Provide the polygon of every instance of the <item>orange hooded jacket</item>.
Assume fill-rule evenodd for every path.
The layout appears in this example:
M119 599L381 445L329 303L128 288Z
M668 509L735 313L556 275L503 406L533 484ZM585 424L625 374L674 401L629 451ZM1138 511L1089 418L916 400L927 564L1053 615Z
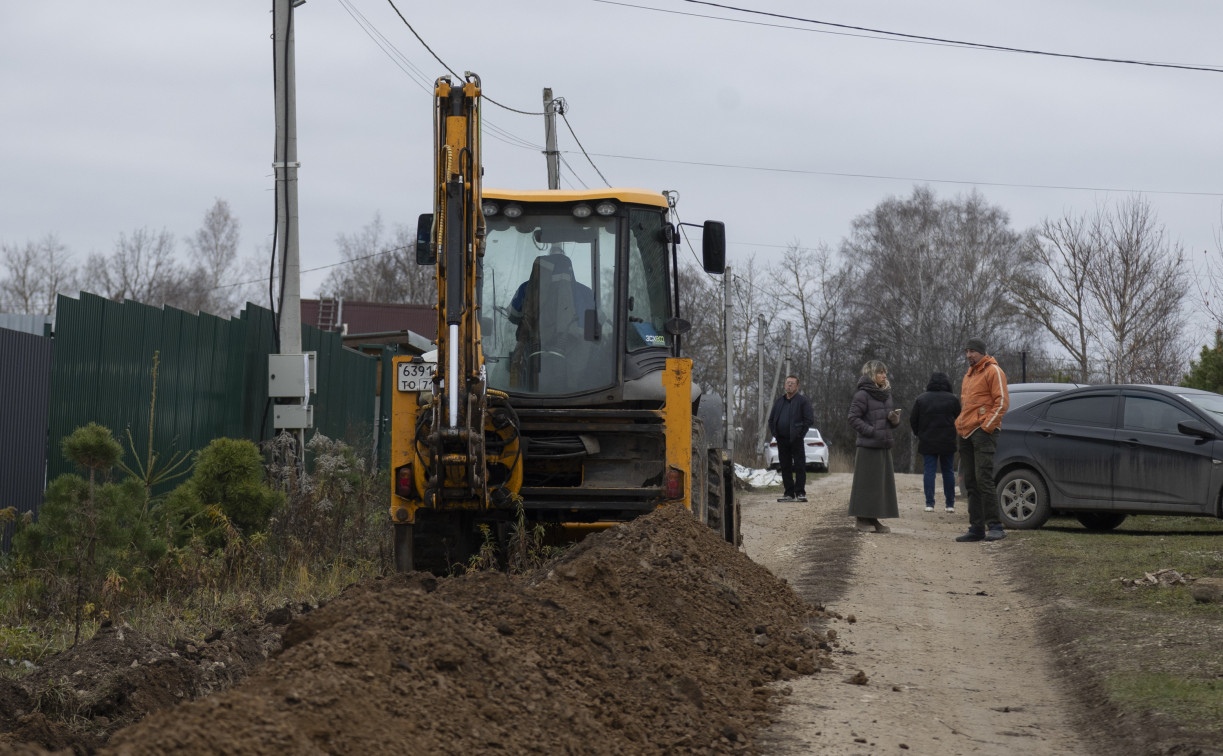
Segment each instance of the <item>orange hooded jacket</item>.
M990 434L997 430L1009 406L1009 396L1006 376L992 356L985 355L976 365L970 366L963 379L961 393L961 412L955 424L958 435L966 438L979 427Z

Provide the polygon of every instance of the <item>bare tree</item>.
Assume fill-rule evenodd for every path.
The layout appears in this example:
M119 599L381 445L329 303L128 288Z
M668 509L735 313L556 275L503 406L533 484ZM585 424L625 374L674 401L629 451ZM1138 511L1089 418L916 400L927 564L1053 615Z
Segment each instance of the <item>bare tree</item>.
M202 311L220 315L229 315L239 310L246 299L254 295L254 285L239 282L234 279L251 280L254 272L249 260L245 265L238 258L240 223L232 214L226 201L218 198L205 214L201 227L185 242L190 253L190 267L186 275L189 283L183 298L174 305L189 311Z
M1019 309L1068 353L1075 367L1072 377L1079 382L1104 381L1173 383L1178 379L1187 355L1183 341L1185 322L1183 306L1190 282L1182 249L1170 243L1147 201L1137 196L1112 208L1098 207L1092 214L1076 217L1068 214L1057 221L1046 220L1028 244L1030 266L1011 279L1010 292Z
M1040 325L1070 356L1076 366L1075 380L1086 383L1091 379L1090 363L1092 343L1088 310L1090 306L1089 281L1101 244L1100 239L1101 230L1098 223L1090 223L1084 218L1067 215L1056 221L1044 220L1039 229L1030 236L1027 243L1030 266L1017 272L1009 281L1009 290L1017 305L1029 319Z
M700 385L703 391L723 394L724 356L724 346L722 326L723 315L721 281L706 273L698 264L682 263L679 270L680 316L692 324L691 330L682 336L683 354L693 360L693 380Z
M75 293L77 289L77 272L67 248L52 233L37 242L29 241L24 245L0 244L0 257L7 275L0 282L0 311L23 314L54 315L57 294Z
M376 214L373 221L356 234L337 236L336 244L345 263L335 268L319 289L318 294L325 297L342 297L349 300L389 303L407 303L426 304L436 302L436 270L431 266L419 266L415 260L415 229L397 224L387 236L380 215Z
M1219 222L1214 231L1215 250L1213 257L1208 250L1203 250L1202 266L1203 275L1193 277L1193 281L1198 293L1203 309L1213 320L1217 328L1223 328L1223 204L1219 212Z
M905 407L923 390L932 371L955 373L962 362L963 343L970 337L983 338L995 354L1009 350L1025 337L1024 323L1007 298L1005 281L1022 262L1021 236L1010 228L1008 215L975 191L965 197L940 201L928 187L916 187L908 198L888 198L852 223L851 234L842 244L842 254L850 267L844 344L840 357L851 369L871 358L880 358L891 367L894 402ZM898 436L897 460L908 459L910 451L908 434ZM853 369L842 392L849 393L857 373Z
M1181 245L1170 242L1147 200L1135 197L1121 203L1110 213L1100 213L1101 240L1103 247L1090 269L1089 287L1096 306L1094 329L1100 340L1101 357L1108 363L1111 380L1122 382L1176 383L1182 375L1188 352L1183 340L1185 321L1183 305L1188 292L1188 272Z
M794 348L792 371L798 375L805 395L812 401L817 427L843 426L842 386L848 379L843 355L844 307L851 279L848 267L838 264L830 248L821 242L815 249L803 247L796 241L788 247L781 260L769 269L769 296L765 299L776 308L774 317L791 322ZM773 353L780 355L783 328L776 328L772 334Z
M146 227L133 231L130 236L121 232L112 254L108 257L100 254L91 254L87 262L85 277L100 295L116 300L128 299L156 306L165 304L176 305L185 298L190 286L188 276L176 261L174 236L165 230L155 232Z

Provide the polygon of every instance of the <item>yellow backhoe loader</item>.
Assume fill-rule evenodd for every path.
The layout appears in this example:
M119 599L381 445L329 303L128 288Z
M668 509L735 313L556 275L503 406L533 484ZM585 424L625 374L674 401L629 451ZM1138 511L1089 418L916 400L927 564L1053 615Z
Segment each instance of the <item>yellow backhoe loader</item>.
M480 146L480 80L469 72L462 84L439 78L435 91L435 206L418 224L417 262L437 267L438 319L436 362L397 356L392 416L393 517L396 569L446 569L478 549L481 523L503 538L515 518L577 532L614 525L666 505L683 506L734 544L739 540L731 463L721 446L722 402L716 395L702 395L691 379L691 360L681 357L681 342L690 325L679 313L678 234L667 195L640 189L510 191L483 188ZM718 275L725 269L725 235L722 223L708 220L703 229L703 266Z

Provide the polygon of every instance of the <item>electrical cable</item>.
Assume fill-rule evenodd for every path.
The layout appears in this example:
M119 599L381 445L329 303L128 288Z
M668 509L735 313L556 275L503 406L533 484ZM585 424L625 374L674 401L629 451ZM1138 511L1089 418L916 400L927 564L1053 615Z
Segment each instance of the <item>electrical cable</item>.
M436 54L416 31L399 10L393 0L386 0L401 20L432 56L449 72L457 79L464 79L456 72ZM532 112L520 110L503 104L484 94L482 98L497 106L509 111L525 115L530 115L541 116L546 114L542 111L538 112Z
M301 270L300 272L305 273L313 272L343 265L355 263L365 260L399 251L407 251L413 247L403 246L383 250L366 255L349 259L334 263ZM207 290L212 291L263 282L262 279L255 280L222 284Z
M1151 67L1219 73L1223 73L1223 67L1199 66L1083 55L1036 50L903 33L824 21L764 11L748 9L704 0L683 0L685 2L737 12L875 34L907 40L911 40L993 51L1036 55L1099 62L1146 66Z
M875 174L822 171L806 169L772 167L643 157L605 153L590 153L595 156L616 159L733 169L795 174L867 179L1001 187L1082 191L1216 197L1223 196L1223 192L1200 192L1173 190L1129 189L1083 186L1035 184L897 176Z
M578 139L563 110L557 110L582 153L587 159L596 172L609 188L611 185L596 165Z

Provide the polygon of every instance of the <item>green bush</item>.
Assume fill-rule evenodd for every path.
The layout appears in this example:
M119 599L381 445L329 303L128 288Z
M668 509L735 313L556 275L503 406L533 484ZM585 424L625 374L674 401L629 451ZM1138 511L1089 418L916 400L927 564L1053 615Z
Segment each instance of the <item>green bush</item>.
M265 485L262 458L257 446L248 440L221 438L214 440L197 454L194 471L190 479L171 493L165 504L167 520L177 546L182 545L193 537L202 537L212 549L225 546L229 524L241 535L247 537L266 529L270 517L282 500L282 496Z

